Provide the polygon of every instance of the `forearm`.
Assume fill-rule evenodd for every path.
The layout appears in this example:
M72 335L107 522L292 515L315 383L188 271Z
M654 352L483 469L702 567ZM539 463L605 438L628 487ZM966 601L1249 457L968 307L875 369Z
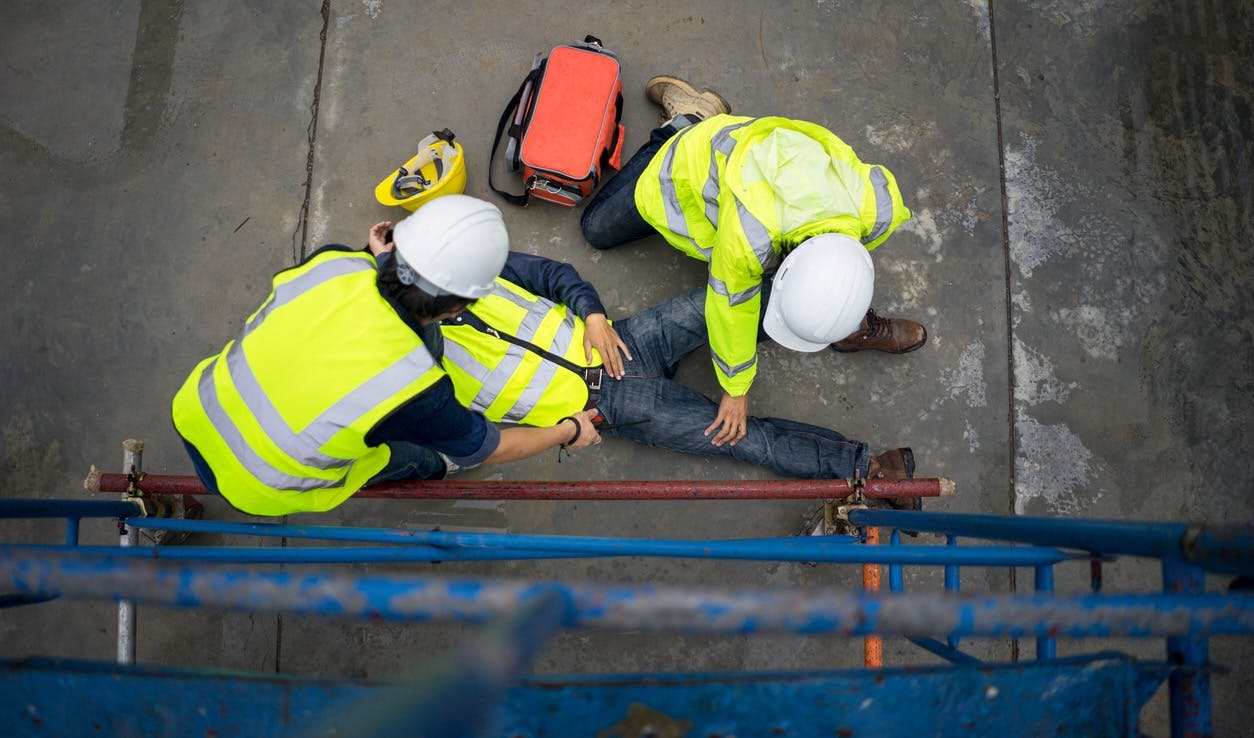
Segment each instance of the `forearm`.
M500 434L500 442L495 451L485 460L484 464L502 464L529 458L563 444L571 442L575 434L576 426L574 420L566 420L554 426L538 428L528 427L514 427L503 429Z
M566 306L575 312L579 317L584 318L593 313L604 313L605 309L594 286L581 278L577 271L572 265L538 256L516 252L511 252L500 277L535 294Z

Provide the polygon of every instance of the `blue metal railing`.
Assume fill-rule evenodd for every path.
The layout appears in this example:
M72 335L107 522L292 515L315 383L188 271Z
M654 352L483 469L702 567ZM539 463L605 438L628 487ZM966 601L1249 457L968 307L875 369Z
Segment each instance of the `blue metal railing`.
M67 520L66 545L0 545L0 606L32 603L60 596L122 600L183 607L208 607L404 620L448 619L479 623L503 617L521 603L549 592L566 604L562 624L580 628L627 628L657 632L896 634L956 665L980 663L959 648L963 637L1034 637L1038 663L1056 660L1058 637L1167 637L1173 735L1209 735L1211 722L1207 638L1215 634L1254 634L1254 595L1205 593L1204 572L1254 576L1254 527L1059 519L855 509L848 514L853 525L889 529L889 546L860 546L853 537L765 538L714 541L634 539L331 527L145 518L138 501L0 500L0 518L63 518ZM220 566L249 563L313 564L394 561L468 561L651 555L655 557L887 564L889 593L740 591L447 579L431 577L257 572ZM373 545L362 546L260 547L204 546L142 548L79 546L79 520L92 517L125 520L132 528L226 535L281 537ZM1122 554L1162 560L1164 592L1127 595L1100 594L1100 562ZM1033 594L975 595L961 593L962 566L1033 567ZM1091 595L1056 594L1055 565L1077 560L1093 562ZM903 572L906 565L942 567L944 595L905 593ZM944 545L902 544L901 529L944 536ZM960 538L997 542L959 544Z

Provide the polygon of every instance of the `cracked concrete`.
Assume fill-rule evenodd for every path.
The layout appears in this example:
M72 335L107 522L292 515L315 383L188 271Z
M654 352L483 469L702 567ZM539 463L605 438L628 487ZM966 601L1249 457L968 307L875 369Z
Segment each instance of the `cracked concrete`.
M875 252L877 309L925 321L930 344L907 357L763 352L754 409L831 426L878 448L912 445L924 474L954 477L959 493L930 510L1222 521L1251 519L1251 285L1253 18L1248 3L1220 0L1187 3L1074 0L923 3L788 0L769 7L739 1L666 6L634 0L611 4L287 1L229 11L203 0L111 0L101 3L9 4L0 17L0 216L10 265L0 278L7 322L1 336L0 496L76 496L89 464L113 469L122 438L144 437L149 472L192 472L168 420L169 399L197 360L219 349L266 294L270 276L328 241L360 245L370 224L397 215L373 201L373 185L430 129L449 125L468 149L469 193L490 199L485 169L496 119L534 53L593 32L623 59L627 153L643 142L658 116L642 92L650 75L674 73L719 90L740 114L793 116L826 124L862 155L893 170L916 216ZM362 625L142 610L141 662L381 676L466 629ZM313 522L609 535L734 537L791 534L808 506L802 503L487 503L355 501ZM857 642L786 637L705 638L583 633L558 636L538 661L541 672L836 667L858 662ZM576 213L538 203L523 211L503 204L515 248L567 260L598 286L613 318L704 283L703 267L656 240L601 253L581 242ZM799 565L613 559L444 566L446 572L688 584L853 585L857 572ZM549 457L470 473L482 479L763 478L757 469L610 441L559 466ZM7 612L0 622L0 653L111 658L112 611L105 605L50 604ZM1237 677L1215 676L1220 734L1237 734L1254 719ZM58 541L55 524L3 523L3 540ZM1157 587L1155 568L1124 561L1112 587ZM1005 571L972 571L963 588L1008 589ZM688 361L679 378L711 394L717 388L706 366ZM1239 672L1250 664L1250 646L1238 641L1213 652ZM1161 696L1145 710L1146 731L1163 735L1166 722ZM939 588L938 571L910 572L908 589ZM1117 642L1145 658L1162 658L1158 643ZM923 660L901 643L888 643L889 661ZM84 541L112 542L108 527L84 526ZM1084 586L1088 572L1060 573L1059 588ZM232 517L224 504L208 501L209 516ZM1007 659L1006 644L976 646Z

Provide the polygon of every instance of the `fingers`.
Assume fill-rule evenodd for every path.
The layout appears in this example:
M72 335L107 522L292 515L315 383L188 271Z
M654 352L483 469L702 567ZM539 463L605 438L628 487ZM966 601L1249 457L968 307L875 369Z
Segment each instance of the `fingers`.
M392 221L383 221L371 227L368 233L368 241L367 245L371 253L377 257L381 254L391 250L389 246L385 241L387 231L392 227Z
M612 344L608 353L612 358L612 362L613 366L612 371L616 379L622 379L624 375L625 365L624 356L627 362L633 360L627 347L618 334L611 329Z
M589 331L585 331L583 342L585 354L585 362L591 362L592 358L592 351L593 345Z
M747 435L747 416L721 412L713 423L705 430L704 435L709 436L712 430L718 427L719 431L711 441L712 445L719 446L726 444L734 445Z
M628 347L618 334L615 331L614 336L615 340L619 348L628 361L634 361L634 357L632 357Z
M574 416L575 422L580 425L580 433L578 439L572 444L568 444L567 448L572 449L581 449L601 442L601 436L599 432L593 424L593 419L596 414L596 410L588 410L580 413Z
M712 441L712 445L719 446L726 444L734 445L746 435L745 426L743 421L728 420L724 423L721 431Z
M602 357L605 367L615 379L621 379L623 375L623 365L622 358L615 347L611 343L602 353Z

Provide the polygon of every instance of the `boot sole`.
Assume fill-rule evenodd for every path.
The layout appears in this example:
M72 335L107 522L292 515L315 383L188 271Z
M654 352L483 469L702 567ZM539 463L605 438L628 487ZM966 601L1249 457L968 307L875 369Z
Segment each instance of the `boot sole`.
M904 350L895 352L888 351L884 352L895 355L901 355L913 352L921 348L927 343L928 337L926 327L923 330L923 338L916 344ZM831 347L833 351L840 353L856 353L867 350L878 350L876 349L839 349L833 344Z
M716 91L709 88L703 88L700 92L685 80L676 77L665 75L661 75L651 78L646 84L646 95L649 100L658 105L662 105L661 94L657 91L663 84L672 84L682 89L691 96L695 98L703 98L709 101L711 97L717 100L718 104L726 110L726 114L730 114L731 107L727 100Z

